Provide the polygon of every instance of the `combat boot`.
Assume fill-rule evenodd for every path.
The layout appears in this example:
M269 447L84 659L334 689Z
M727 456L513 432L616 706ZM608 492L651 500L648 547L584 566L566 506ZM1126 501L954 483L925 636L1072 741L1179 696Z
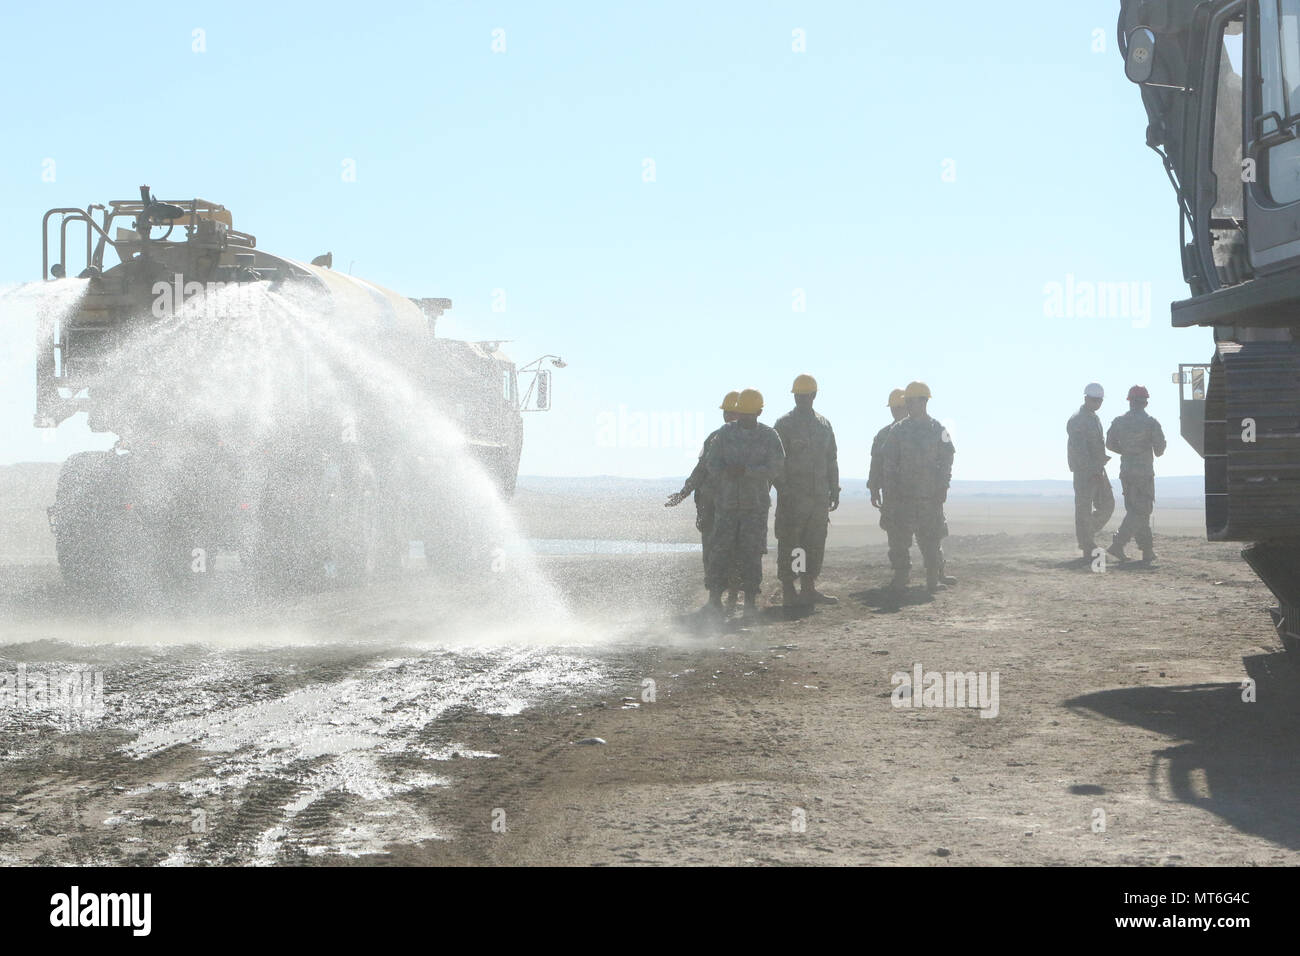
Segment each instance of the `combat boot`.
M701 608L700 613L704 615L714 615L718 617L724 617L726 612L722 604L722 591L720 589L711 591L708 602Z
M956 583L956 578L948 575L942 571L932 571L927 568L927 591L932 593L945 588Z
M941 574L936 571L926 571L926 590L932 594L938 591L943 591L947 588L949 584L957 584L957 579L950 575Z
M801 580L800 596L801 602L807 605L819 604L832 605L838 604L838 598L833 596L824 594L817 590L815 586L815 579L806 575Z
M1156 559L1156 554L1153 549L1147 548L1149 549L1143 549L1142 554L1142 562L1146 564L1152 564Z
M900 593L905 591L908 587L910 574L907 570L895 571L893 577L886 587L887 590Z
M1123 549L1123 545L1116 540L1106 549L1106 552L1121 562L1126 562L1128 558Z

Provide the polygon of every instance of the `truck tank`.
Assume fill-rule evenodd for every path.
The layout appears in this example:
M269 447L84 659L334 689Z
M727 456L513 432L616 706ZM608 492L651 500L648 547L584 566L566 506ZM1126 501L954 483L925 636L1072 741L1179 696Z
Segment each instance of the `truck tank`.
M1180 388L1182 434L1204 459L1207 538L1248 543L1242 555L1279 600L1273 620L1288 650L1300 649L1300 325L1300 0L1123 0L1117 33L1128 79L1137 84L1148 116L1147 143L1160 157L1176 194L1179 213L1180 257L1190 296L1171 305L1173 326L1212 328L1215 349L1206 362L1182 364L1173 378Z
M438 338L436 320L452 305L449 299L411 299L333 269L330 253L306 263L261 251L253 235L235 230L229 209L205 200L158 201L145 185L138 199L47 211L42 224L42 272L46 281L83 284L74 306L39 330L35 425L48 429L83 411L90 429L118 436L112 451L76 453L63 464L49 518L62 571L72 585L119 588L192 580L219 551L235 551L259 581L310 586L361 582L400 563L412 539L460 570L487 559L482 527L456 487L485 477L504 498L514 491L523 438L522 411L549 409L549 373L536 361L523 399L516 367L496 344ZM69 227L85 232L84 268L70 278ZM105 267L109 247L120 261ZM51 259L57 221L57 261Z

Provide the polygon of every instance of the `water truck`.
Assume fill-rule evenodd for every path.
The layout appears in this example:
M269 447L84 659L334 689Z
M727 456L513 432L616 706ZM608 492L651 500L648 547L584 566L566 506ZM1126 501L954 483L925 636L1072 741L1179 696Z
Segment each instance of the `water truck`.
M71 304L47 312L38 331L35 426L49 429L82 412L90 429L117 436L112 450L74 453L62 466L49 516L63 577L78 587L127 588L196 579L221 552L233 552L258 581L284 585L358 584L403 562L413 540L423 540L430 566L482 562L488 550L469 485L488 484L499 499L513 494L523 441L523 413L551 408L551 368L565 364L549 354L519 370L496 343L439 338L436 322L452 304L447 298L408 298L332 268L331 253L306 263L265 252L251 234L236 230L226 207L200 198L160 201L143 185L137 199L49 210L42 220L42 274ZM105 264L109 248L119 261Z

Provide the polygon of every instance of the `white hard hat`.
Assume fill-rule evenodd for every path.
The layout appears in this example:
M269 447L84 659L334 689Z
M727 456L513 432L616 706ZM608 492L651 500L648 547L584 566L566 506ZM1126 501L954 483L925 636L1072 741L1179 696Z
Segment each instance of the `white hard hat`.
M1089 383L1085 388L1084 395L1088 398L1095 398L1099 399L1104 398L1104 391L1102 386L1098 383Z

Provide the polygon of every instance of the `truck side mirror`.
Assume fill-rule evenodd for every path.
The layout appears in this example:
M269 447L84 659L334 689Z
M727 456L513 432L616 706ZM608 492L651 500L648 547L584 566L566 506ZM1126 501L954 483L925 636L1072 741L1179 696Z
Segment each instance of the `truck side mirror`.
M1126 76L1130 81L1140 84L1150 81L1155 63L1155 33L1148 27L1137 27L1128 35L1125 65Z
M543 411L549 410L550 406L550 384L551 372L548 370L541 370L537 372L536 395L536 410Z

